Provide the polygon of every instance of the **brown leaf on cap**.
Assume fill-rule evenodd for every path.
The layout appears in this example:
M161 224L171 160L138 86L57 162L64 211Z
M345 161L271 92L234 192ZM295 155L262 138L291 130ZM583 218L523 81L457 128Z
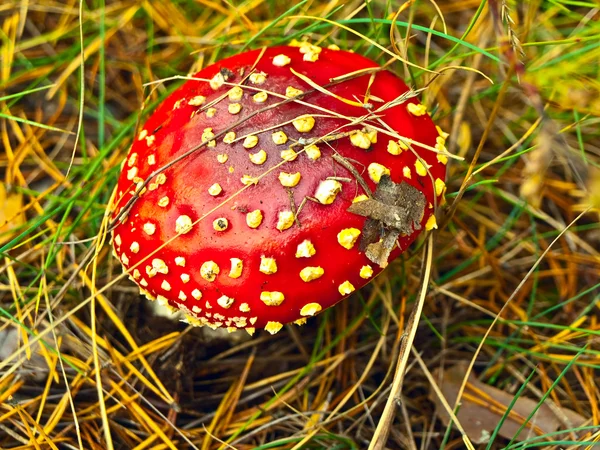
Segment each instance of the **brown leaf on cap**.
M479 381L471 373L457 415L458 420L473 443L486 443L514 398L513 394L508 393ZM533 436L552 433L558 430L582 426L586 419L574 411L566 408L555 406L548 400L538 408L539 401L521 396L517 399L499 431L498 435L507 439L513 439L526 418L536 411L530 423L525 426L521 432L515 439L520 442ZM457 364L444 372L441 390L448 403L453 406L467 370L466 364ZM437 407L437 413L446 427L450 422L450 417L436 394L432 390L430 397ZM439 378L437 369L434 373L434 378Z
M389 176L383 175L372 198L350 205L347 211L367 218L363 230L359 250L365 251L368 258L382 267L387 266L389 256L400 234L408 235L421 228L420 223L423 217L426 201L425 196L419 190L405 182L397 183L393 182Z

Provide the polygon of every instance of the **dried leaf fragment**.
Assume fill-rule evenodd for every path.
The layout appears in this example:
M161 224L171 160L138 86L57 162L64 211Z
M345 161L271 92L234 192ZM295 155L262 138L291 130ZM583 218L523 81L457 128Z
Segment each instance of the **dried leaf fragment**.
M514 395L481 382L471 373L457 415L458 420L473 443L486 443L511 403L514 399ZM550 399L540 406L539 401L521 396L515 402L511 410L499 431L499 436L512 440L525 419L532 413L537 410L530 422L515 439L521 441L532 435L549 434L561 429L582 426L586 419L570 409L550 405ZM454 404L467 369L466 364L457 364L444 372L441 390L449 405ZM437 406L437 412L445 426L450 422L450 417L436 394L432 391L430 396ZM434 379L438 379L438 374L434 373Z
M382 267L387 266L388 259L397 239L400 234L408 235L421 228L420 224L424 214L426 203L425 195L410 184L404 182L394 183L389 176L383 175L372 198L352 204L348 209L349 212L368 218L363 229L360 245L361 251L365 251L368 258Z

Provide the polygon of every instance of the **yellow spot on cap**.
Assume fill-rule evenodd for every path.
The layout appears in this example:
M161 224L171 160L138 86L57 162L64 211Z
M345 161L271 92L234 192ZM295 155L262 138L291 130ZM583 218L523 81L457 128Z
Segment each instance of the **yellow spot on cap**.
M441 164L446 165L448 161L448 157L446 155L439 153L436 155L437 159Z
M152 223L148 222L143 224L143 230L146 234L151 236L152 235L155 233L156 229L156 225Z
M202 140L208 142L209 147L210 145L211 144L209 143L214 142L215 135L212 130L212 128L206 128L203 130L202 137L201 135Z
M281 305L285 298L283 293L276 291L268 292L264 291L266 292L261 292L260 296L260 300L268 306L277 306Z
M225 80L223 74L219 72L213 76L209 83L211 88L215 90L219 88L224 84Z
M436 194L437 196L441 196L444 192L446 188L444 181L439 178L438 177L435 181L435 188Z
M245 330L248 334L248 335L253 336L255 334L255 330L257 330L253 327L246 327Z
M438 228L436 218L434 214L432 214L428 219L425 226L426 230L430 231L430 230Z
M242 184L247 185L257 184L259 180L258 179L257 177L253 177L249 175L243 175L241 179Z
M371 130L366 133L368 138L372 144L378 143L377 142L377 130Z
M169 198L167 196L163 196L158 202L158 206L163 207L164 207L168 206L169 202Z
M348 295L352 293L355 289L353 285L348 281L346 281L339 285L338 289L341 295Z
M185 273L182 273L180 276L181 279L183 283L188 283L190 280L190 275Z
M255 135L249 135L244 139L243 144L242 144L244 148L249 149L255 147L258 143L259 138Z
M195 96L188 101L188 105L193 106L199 106L206 102L206 97L205 97L201 95L197 95L199 96Z
M224 137L223 140L224 143L229 144L233 143L236 137L236 133L232 131L228 132L227 132Z
M250 311L250 307L249 307L248 303L242 303L241 305L240 303L239 309L241 312L245 312L246 313Z
M131 243L130 247L130 251L135 254L139 252L140 246L141 245L137 242L135 241Z
M241 111L242 107L243 106L239 103L232 103L228 105L228 112L231 114L237 114Z
M259 271L265 274L273 274L277 272L277 266L276 262L274 258L267 257L263 256L261 256L261 261Z
M280 67L286 66L286 65L290 64L291 60L288 56L283 54L279 54L273 58L273 65Z
M145 139L148 134L147 130L146 129L142 129L139 134L138 136L138 140L142 140Z
M161 259L157 258L153 258L151 263L154 271L165 275L169 273L168 267L165 262Z
M319 53L317 52L308 52L303 55L303 61L312 62L313 62L317 61L319 57Z
M163 280L161 284L161 288L166 291L170 291L171 290L171 286L169 282L167 280Z
M190 217L186 215L180 215L176 220L175 227L175 231L179 234L185 234L192 230L192 221Z
M161 173L157 175L156 179L156 183L159 185L163 185L166 181L166 175L163 173Z
M415 169L418 175L421 176L426 176L427 174L427 169L431 166L427 165L427 166L420 161L422 160L416 160L415 163Z
M285 92L286 97L291 98L296 97L304 93L303 92L303 91L299 89L295 88L291 86L287 86L289 87L286 87L286 94Z
M266 92L262 91L261 92L257 92L257 93L253 95L253 101L256 103L263 103L268 99L268 95Z
M181 267L185 267L186 263L186 262L185 258L181 256L177 256L176 258L175 256L175 263L176 265Z
M152 165L156 164L156 158L154 154L150 154L149 156L148 154L147 161L148 165Z
M202 298L202 294L200 290L198 289L194 289L191 293L192 297L197 300L201 299ZM199 309L199 307L195 306L195 307Z
M324 274L324 269L321 267L309 267L311 266L303 268L300 272L300 278L305 282L309 282L319 278Z
M272 134L272 139L274 143L278 145L285 144L288 140L288 138L284 131L277 131L273 133Z
M369 176L373 182L378 183L380 182L382 176L386 175L390 176L390 170L386 167L378 163L371 163L368 167Z
M291 148L288 148L288 149L281 151L280 155L282 159L286 160L287 161L292 161L296 159L298 154Z
M232 258L230 259L231 263L231 266L229 274L229 277L235 279L240 277L242 273L243 269L243 262L241 259L237 258Z
M217 299L217 304L223 308L226 309L230 308L234 301L234 299L225 295L223 295Z
M301 176L300 172L292 173L280 172L279 176L279 180L283 187L292 187L296 186L299 182L301 178Z
M217 196L222 192L222 188L219 183L215 183L209 187L208 190L209 194L212 196Z
M209 119L210 118L214 117L217 111L216 108L212 107L206 110L206 115Z
M230 101L239 101L243 96L243 89L239 86L235 86L230 89L228 93L228 97Z
M132 180L136 177L138 172L138 168L137 167L133 167L127 171L127 178L128 180Z
M388 153L389 153L393 155L400 155L403 151L408 149L408 146L401 141L394 141L390 140L388 143L387 149Z
M337 236L338 242L341 246L347 249L352 249L356 242L361 232L355 228L347 228L340 231Z
M213 261L207 261L202 264L200 271L201 277L206 280L210 282L214 281L217 275L219 274L220 270L219 266Z
M273 335L280 331L283 326L280 322L273 321L269 321L265 326L265 330L271 334L272 335Z
M364 194L360 194L362 195L359 195L352 200L352 203L356 203L367 200L370 198L366 195Z
M448 138L449 137L449 133L443 131L440 127L436 125L436 129L438 132L440 137L444 139L444 140Z
M138 154L136 153L132 153L129 157L127 161L128 168L129 167L131 167L136 164L138 158Z
M261 165L266 161L267 157L267 153L263 150L262 149L257 152L253 154L249 154L249 158L252 163L257 165Z
M422 116L426 114L427 113L427 109L425 105L419 104L409 103L408 102L407 107L408 112L415 116Z
M322 306L320 304L316 303L308 303L301 308L300 313L303 316L313 316L318 313L322 310ZM304 324L305 322L301 323Z
M411 171L409 167L408 166L404 166L406 167L403 167L403 176L408 179L411 179Z
M307 323L307 318L302 318L295 321L294 320L294 324L299 325L297 326L301 326Z
M315 119L311 116L301 116L292 121L293 126L295 127L298 132L308 132L312 130L315 124Z
M366 279L368 279L372 277L373 275L373 270L371 266L369 265L365 265L361 267L360 272L359 274L361 278Z
M360 148L365 149L369 149L372 143L370 138L368 134L363 132L364 131L356 130L350 134L350 140L353 145Z
M300 53L304 54L303 60L306 61L313 62L317 60L320 53L321 53L322 49L321 47L314 45L307 41L302 41L304 42L299 43L300 50L299 48Z
M225 231L228 227L228 220L225 218L218 218L213 221L213 227L215 231Z
M251 212L247 213L246 218L246 222L248 226L249 227L254 229L258 228L261 224L263 219L263 215L261 211L257 209Z
M295 219L293 211L285 210L287 211L280 211L278 214L278 221L276 227L280 232L289 228L293 225Z
M265 82L266 80L267 75L263 72L253 72L249 77L249 81L254 84L261 84Z
M155 136L154 135L150 135L145 138L146 142L149 147L153 144L155 140Z
M342 184L336 180L324 180L320 182L320 183L315 193L315 198L321 203L326 205L332 203L336 198L338 193L342 191Z
M311 241L307 240L302 241L297 247L296 253L295 256L297 258L308 258L314 255L315 255L316 251L314 246Z
M146 271L146 275L147 274L149 278L153 278L157 274L156 270L152 267L148 265L148 266L145 267Z
M321 152L318 146L314 144L310 144L310 145L304 147L304 150L308 158L314 161L318 160L321 156Z
M327 48L331 50L340 50L340 47L338 45L334 44L329 44Z
M222 164L224 164L228 159L228 155L226 154L218 154L217 157L217 161Z

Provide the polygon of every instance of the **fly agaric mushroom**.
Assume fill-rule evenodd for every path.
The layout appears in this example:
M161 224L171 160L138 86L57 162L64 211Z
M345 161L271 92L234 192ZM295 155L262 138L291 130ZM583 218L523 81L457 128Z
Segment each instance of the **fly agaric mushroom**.
M436 227L434 208L443 201L446 157L444 142L447 135L434 125L426 110L401 80L363 56L333 48L324 49L304 42L296 46L275 47L238 54L203 69L166 99L148 119L133 143L117 185L112 214L116 224L113 231L113 247L126 272L148 298L185 313L188 323L231 330L263 328L273 334L288 322L301 323L365 285L413 242L419 233Z

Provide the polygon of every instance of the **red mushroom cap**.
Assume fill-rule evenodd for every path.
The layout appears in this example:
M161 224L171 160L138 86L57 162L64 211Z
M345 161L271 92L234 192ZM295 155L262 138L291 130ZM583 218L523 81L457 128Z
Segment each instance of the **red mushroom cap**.
M113 232L113 246L123 266L147 297L185 312L189 323L214 327L245 328L251 333L262 327L275 334L285 323L303 320L331 306L367 283L412 243L421 231L435 227L434 207L442 202L445 186L445 134L439 130L402 80L363 56L336 49L323 49L303 42L299 47L275 47L238 54L205 68L165 100L144 125L131 148L116 189L113 217L119 221Z

